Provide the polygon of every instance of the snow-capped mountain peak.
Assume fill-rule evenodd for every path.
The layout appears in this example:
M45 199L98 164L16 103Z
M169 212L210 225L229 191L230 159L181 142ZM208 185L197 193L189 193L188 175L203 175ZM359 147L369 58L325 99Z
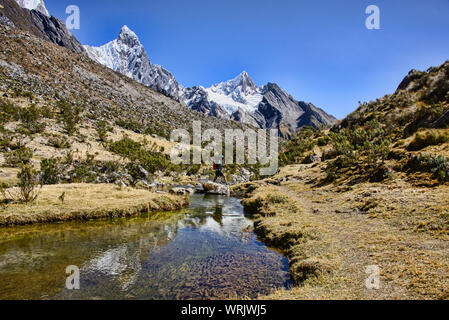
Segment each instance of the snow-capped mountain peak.
M224 107L230 116L231 115L240 110L247 112L254 112L262 100L263 96L261 92L261 89L256 86L246 71L244 71L236 77L230 80L212 86L212 87L205 89L210 100Z
M43 0L16 0L16 1L20 7L31 10L35 10L38 11L47 16L50 17L50 15L46 8L44 3Z
M126 25L124 25L121 30L118 37L118 40L128 44L128 45L133 46L141 45L138 36Z
M214 85L213 88L216 88L226 94L229 94L239 89L243 92L247 94L251 94L255 93L258 89L246 71L244 71L233 79Z
M178 83L173 75L159 65L151 63L144 48L136 34L125 25L116 39L100 47L94 47L84 46L90 58L96 61L182 103L194 110L212 116L225 119L230 119L265 129L274 128L283 128L282 136L286 137L294 133L301 127L305 125L324 125L332 123L336 120L312 105L295 100L275 84L271 84L261 87L257 86L246 71L241 72L238 76L227 81L218 83L208 88L197 86L189 88L184 88Z
M124 25L116 39L102 46L98 47L84 46L90 58L107 67L115 71L122 73L130 78L150 87L179 101L181 97L183 89L177 82L172 74L158 65L152 64L148 57L146 52L138 37L130 28Z

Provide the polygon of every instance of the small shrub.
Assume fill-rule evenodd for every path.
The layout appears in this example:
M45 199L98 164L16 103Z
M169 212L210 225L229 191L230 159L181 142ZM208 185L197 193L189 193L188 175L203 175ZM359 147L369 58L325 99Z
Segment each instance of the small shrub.
M49 106L43 106L40 111L41 115L41 117L48 119L54 119L54 113L53 109Z
M107 162L103 162L100 171L101 173L108 174L112 173L117 172L120 170L121 166L119 162L117 161L105 161Z
M53 147L57 149L66 149L71 147L70 143L66 137L65 136L53 135L48 140L48 145Z
M22 165L21 170L18 174L19 181L18 185L19 191L18 195L19 197L19 201L23 202L27 204L35 201L39 195L42 185L39 184L37 175L37 171L30 165Z
M149 151L145 150L141 144L126 136L122 138L122 139L111 144L109 148L111 152L115 153L127 158L136 164L140 165L149 172L153 173L159 170L164 171L167 169L173 170L175 169L171 164L167 156L161 153L153 151Z
M33 151L30 149L26 147L22 147L20 148L12 151L6 154L5 158L6 162L7 165L11 167L18 167L21 165L25 165L29 164L31 159L33 155Z
M96 131L98 136L98 140L103 143L106 142L107 142L107 135L108 131L112 131L111 130L110 126L109 128L106 121L105 121L102 120L97 122Z
M433 176L442 182L449 182L449 158L440 155L436 156L426 155L420 155L418 156L412 156L407 162L404 168L411 171L415 171L428 172L433 174Z
M447 105L442 103L438 103L430 106L423 106L418 109L416 113L411 116L411 122L405 127L404 132L405 136L407 137L411 135L416 132L419 128L426 127L432 123L440 118L448 109Z
M266 200L268 203L279 204L284 204L288 202L286 197L281 195L273 195L269 194L266 198Z
M57 105L60 111L59 119L67 133L67 134L72 135L77 131L77 126L81 119L81 108L74 106L68 102L62 99Z
M188 167L187 171L187 175L190 176L196 175L198 174L200 169L201 169L201 165L195 164L197 165L192 165Z
M0 183L0 196L2 197L0 200L0 204L6 204L11 201L10 193L8 191L9 186L5 183Z
M315 134L315 130L310 127L305 127L298 131L297 135L290 140L285 147L283 152L279 156L279 161L281 166L283 166L291 164L300 163L305 153L311 151L315 147L317 143L314 138Z
M328 136L322 136L317 139L317 142L319 146L325 146L329 144L331 140Z
M59 183L59 178L60 174L64 171L61 165L61 159L59 158L51 158L49 159L43 159L41 162L41 182L46 185L57 184Z
M11 121L15 121L19 120L20 111L20 107L17 106L11 102L8 101L4 99L0 99L0 124L5 123Z
M96 181L97 174L94 172L93 167L95 163L95 156L87 153L86 155L86 159L84 160L72 161L72 169L67 174L71 177L69 182L74 183L92 183Z

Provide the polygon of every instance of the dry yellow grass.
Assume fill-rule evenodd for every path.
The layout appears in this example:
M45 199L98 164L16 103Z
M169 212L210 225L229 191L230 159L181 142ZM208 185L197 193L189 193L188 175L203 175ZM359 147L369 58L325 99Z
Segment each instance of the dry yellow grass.
M291 274L297 285L290 291L279 291L266 298L271 299L449 299L449 197L449 186L441 185L432 189L410 185L404 177L398 176L392 181L373 184L365 183L354 186L344 184L321 186L316 184L324 176L321 166L296 165L282 168L280 174L271 179L256 183L260 187L248 195L243 204L251 209L257 207L256 230L268 244L281 249L290 259ZM367 279L366 268L374 264L380 268L380 290L366 289L365 283ZM266 182L280 184L273 185Z
M130 188L120 188L114 185L98 184L71 184L67 185L44 186L38 198L34 203L29 205L21 204L11 204L6 206L0 207L0 226L19 225L75 220L87 220L92 219L125 217L147 212L158 211L169 211L179 209L188 204L188 198L165 194L153 193L149 191ZM64 203L61 199L64 193Z
M13 168L0 168L0 184L7 184L5 185L11 186L17 184L18 181L17 174L19 171L19 169Z

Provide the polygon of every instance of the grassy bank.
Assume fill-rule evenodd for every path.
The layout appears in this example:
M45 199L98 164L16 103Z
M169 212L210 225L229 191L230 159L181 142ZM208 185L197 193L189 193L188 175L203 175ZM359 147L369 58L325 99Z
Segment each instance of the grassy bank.
M176 210L188 205L188 199L174 195L153 193L149 191L130 188L120 188L114 185L102 184L98 185L90 184L69 184L65 185L44 186L37 200L30 205L20 204L9 204L0 206L0 226L22 225L38 223L46 223L63 221L126 217L135 215L139 213Z
M261 239L269 245L282 250L290 260L290 268L295 287L289 291L278 291L267 298L271 299L449 299L449 293L449 222L448 218L449 206L449 188L446 184L431 188L413 185L403 176L381 183L362 183L355 187L345 183L322 185L317 184L326 174L321 165L295 165L284 167L277 176L268 180L239 186L233 190L244 197L242 202L247 211L255 214L255 228ZM380 288L376 290L366 289L367 266L377 265L380 270Z

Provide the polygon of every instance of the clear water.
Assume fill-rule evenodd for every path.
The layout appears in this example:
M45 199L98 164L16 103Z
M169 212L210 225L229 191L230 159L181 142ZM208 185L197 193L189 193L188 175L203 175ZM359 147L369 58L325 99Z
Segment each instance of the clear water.
M144 215L130 219L65 223L0 229L0 299L196 299L254 298L290 285L287 259L259 242L252 230L252 221L244 216L242 207L237 199L215 196L198 196L191 197L191 207L182 211L152 215ZM65 284L67 275L65 271L70 264L80 268L80 290L67 290Z

